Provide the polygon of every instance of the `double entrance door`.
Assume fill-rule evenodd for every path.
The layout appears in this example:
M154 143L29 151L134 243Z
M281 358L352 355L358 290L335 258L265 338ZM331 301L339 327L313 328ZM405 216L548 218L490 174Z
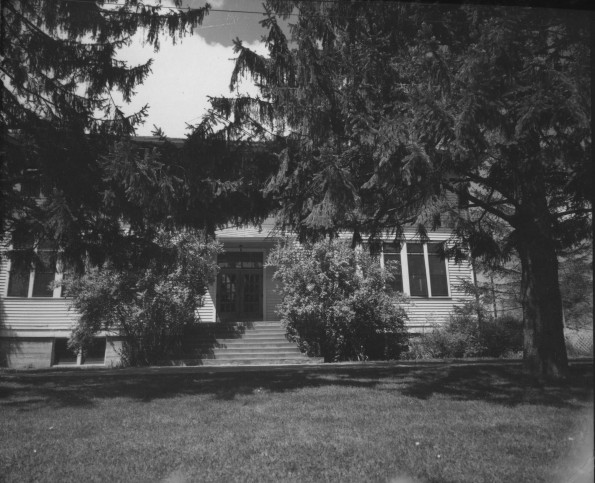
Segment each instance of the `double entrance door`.
M217 307L219 316L222 321L246 321L263 319L263 252L228 252L218 256L218 264L220 268L217 284Z

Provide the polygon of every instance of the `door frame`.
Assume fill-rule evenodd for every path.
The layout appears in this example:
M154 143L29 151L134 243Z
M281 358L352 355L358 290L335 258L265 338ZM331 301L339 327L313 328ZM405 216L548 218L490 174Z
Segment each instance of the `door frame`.
M262 253L263 268L220 268L218 272L215 284L215 305L216 319L223 321L265 321L267 296L266 295L266 280L265 282L266 268L264 265L266 260L266 249L262 248L246 248L241 246L239 247L231 247L224 249L224 253ZM261 282L260 288L261 298L261 313L255 318L246 319L245 317L242 317L240 312L236 312L239 316L233 316L229 319L225 320L224 319L220 310L220 299L221 295L220 286L220 278L222 273L238 273L238 281L243 273L259 273ZM240 288L238 295L243 294L243 288ZM239 298L237 303L240 303Z

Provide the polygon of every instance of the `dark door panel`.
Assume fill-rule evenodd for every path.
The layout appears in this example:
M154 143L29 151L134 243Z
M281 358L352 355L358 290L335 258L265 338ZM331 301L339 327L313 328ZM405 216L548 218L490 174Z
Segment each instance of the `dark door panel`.
M237 252L223 254L218 261L221 267L217 283L217 308L219 316L223 321L238 321L263 320L263 284L262 253L249 252L245 253Z

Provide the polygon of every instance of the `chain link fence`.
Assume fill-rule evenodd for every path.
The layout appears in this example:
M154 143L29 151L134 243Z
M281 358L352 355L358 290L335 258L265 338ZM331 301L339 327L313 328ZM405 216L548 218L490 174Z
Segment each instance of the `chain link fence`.
M568 356L570 358L593 358L593 328L584 328L576 329L567 327L564 331Z

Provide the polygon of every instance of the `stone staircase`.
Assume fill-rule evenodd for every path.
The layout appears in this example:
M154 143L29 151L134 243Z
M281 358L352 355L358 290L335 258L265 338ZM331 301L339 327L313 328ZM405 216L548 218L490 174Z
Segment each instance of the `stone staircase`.
M297 364L320 363L323 359L311 358L301 353L296 344L289 341L285 336L285 331L280 322L257 322L203 324L197 327L185 336L183 345L184 357L171 363L177 365L195 366L200 365L253 365Z

